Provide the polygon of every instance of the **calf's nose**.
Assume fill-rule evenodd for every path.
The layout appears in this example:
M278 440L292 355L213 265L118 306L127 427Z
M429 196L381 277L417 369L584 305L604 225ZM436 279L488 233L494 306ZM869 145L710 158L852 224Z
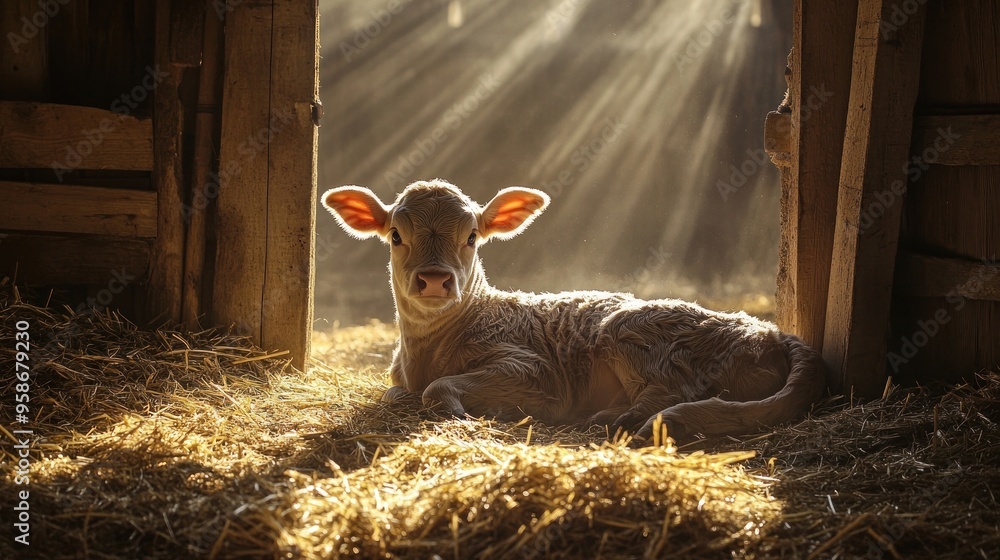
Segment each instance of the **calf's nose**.
M453 275L450 273L433 271L417 273L417 285L418 291L421 296L437 296L448 297L453 286Z

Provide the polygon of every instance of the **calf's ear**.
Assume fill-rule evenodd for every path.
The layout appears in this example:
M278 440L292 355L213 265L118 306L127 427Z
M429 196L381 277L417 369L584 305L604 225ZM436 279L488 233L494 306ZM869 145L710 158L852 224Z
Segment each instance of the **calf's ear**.
M508 239L520 234L547 206L550 201L549 196L542 191L521 187L509 187L500 191L483 209L481 228L483 236L487 238Z
M385 206L374 193L367 188L354 186L345 186L326 191L322 197L322 203L331 213L343 229L349 234L360 239L366 238L378 235L384 237L388 232L389 227L388 220L390 208Z

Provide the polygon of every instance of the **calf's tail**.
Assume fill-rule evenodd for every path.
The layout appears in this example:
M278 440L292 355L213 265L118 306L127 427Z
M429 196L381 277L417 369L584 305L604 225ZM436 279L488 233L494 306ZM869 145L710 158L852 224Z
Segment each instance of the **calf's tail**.
M664 410L661 414L671 437L683 439L695 433L701 433L707 436L732 435L757 431L763 428L795 419L808 411L811 405L822 397L826 384L826 368L820 354L796 336L783 333L779 335L789 362L789 374L783 387L773 395L757 401L727 401L717 398L681 403ZM638 435L650 437L653 418Z

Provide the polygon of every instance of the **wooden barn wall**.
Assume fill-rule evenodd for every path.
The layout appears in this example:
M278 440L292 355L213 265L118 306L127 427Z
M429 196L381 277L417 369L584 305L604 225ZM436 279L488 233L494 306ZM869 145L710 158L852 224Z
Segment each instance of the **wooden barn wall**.
M54 13L41 12L37 0L5 0L0 6L0 24L4 37L24 35L17 48L0 50L0 275L14 277L23 286L38 286L45 300L51 286L58 288L51 303L77 305L126 277L128 286L100 305L120 309L139 322L234 326L269 350L287 350L295 366L304 367L312 324L312 264L316 195L315 171L318 118L318 1L217 2L213 0L135 0L127 3L86 0L52 4ZM73 149L87 151L77 158Z
M952 381L1000 364L1000 250L1000 4L988 0L901 2L890 0L796 0L794 15L794 43L788 70L789 92L786 106L766 117L764 146L782 172L781 239L777 292L777 319L781 328L797 333L823 352L831 372L830 389L865 396L881 396L888 376L903 382L930 379ZM827 92L820 101L815 98L815 91Z
M917 109L918 120L931 120L917 151L910 171L900 243L900 257L887 353L889 374L902 379L939 379L953 381L970 372L1000 365L1000 204L1000 3L989 0L966 0L961 2L929 1ZM959 123L975 123L963 128Z
M797 0L794 4L793 47L789 59L789 112L769 117L768 149L772 154L779 153L774 162L782 169L781 242L777 283L777 321L782 329L799 334L804 340L818 349L822 348L831 256L837 207L837 185L841 166L841 152L829 146L842 144L847 116L855 25L858 7L858 0L829 0L813 1Z
M135 317L143 292L140 285L148 277L151 245L156 236L157 196L150 177L153 164L151 113L155 75L152 68L154 14L151 0L128 2L102 2L83 0L48 4L48 12L37 1L13 0L0 4L0 20L5 44L0 53L0 181L0 275L16 278L22 285L55 286L51 301L77 308L90 302L121 309ZM49 299L49 290L39 290L41 297Z

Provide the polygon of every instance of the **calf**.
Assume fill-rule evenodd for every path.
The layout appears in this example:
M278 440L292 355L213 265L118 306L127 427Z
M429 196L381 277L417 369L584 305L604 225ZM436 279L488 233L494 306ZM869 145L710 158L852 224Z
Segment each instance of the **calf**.
M390 245L390 278L401 334L390 369L392 385L382 398L388 402L408 393L421 393L424 405L437 404L450 414L488 415L510 420L527 414L549 423L586 422L634 431L641 438L651 437L655 416L661 415L672 436L739 434L792 419L806 411L824 389L825 373L821 356L798 338L744 313L719 313L676 299L645 301L628 294L585 291L544 294L500 291L489 285L476 249L486 241L510 239L523 231L546 207L550 198L541 191L517 187L503 189L484 207L448 183L438 180L410 184L391 205L385 205L368 188L349 186L328 190L321 200L348 233L360 239L377 236Z

